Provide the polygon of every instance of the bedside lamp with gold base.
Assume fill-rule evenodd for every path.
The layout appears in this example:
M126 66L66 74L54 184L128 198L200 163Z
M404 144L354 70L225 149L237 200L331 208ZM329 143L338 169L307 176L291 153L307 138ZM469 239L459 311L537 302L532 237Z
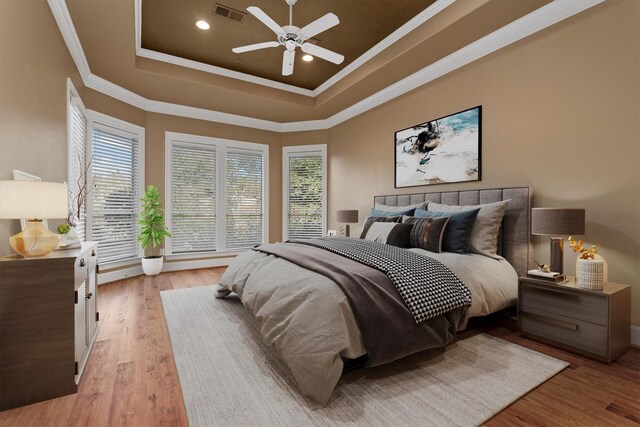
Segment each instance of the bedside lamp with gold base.
M46 218L66 218L68 213L68 188L66 184L34 181L0 181L0 219L17 219L28 218L28 224L23 231L9 238L11 247L18 253L26 257L34 257L45 256L51 252L58 246L60 237L46 228L41 221Z

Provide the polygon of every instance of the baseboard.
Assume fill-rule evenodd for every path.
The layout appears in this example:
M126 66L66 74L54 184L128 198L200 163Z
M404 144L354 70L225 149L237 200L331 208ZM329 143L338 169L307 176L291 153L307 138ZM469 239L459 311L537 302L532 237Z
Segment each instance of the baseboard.
M186 270L216 267L227 266L235 259L234 255L229 257L192 260L171 261L169 262L165 261L163 265L162 272L166 272Z
M640 326L631 325L631 337L630 342L631 340L631 345L635 347L640 347Z
M235 255L226 257L204 259L192 260L170 261L165 261L163 265L162 272L168 272L206 268L228 266L235 257ZM98 285L109 283L131 277L142 275L143 273L141 265L137 265L126 268L118 269L102 272L98 274Z
M98 273L98 285L102 285L108 283L124 279L129 277L133 277L138 276L143 274L141 265L136 265L131 267L106 271Z

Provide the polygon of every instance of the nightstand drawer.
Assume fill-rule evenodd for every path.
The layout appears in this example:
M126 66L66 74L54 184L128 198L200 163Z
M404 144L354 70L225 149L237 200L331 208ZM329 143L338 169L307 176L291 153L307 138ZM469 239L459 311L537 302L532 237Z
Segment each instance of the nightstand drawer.
M559 288L555 289L547 286L538 286L534 284L528 283L521 288L519 305L540 310L600 325L606 326L608 317L608 302L605 295L600 296L591 294L573 292Z
M607 357L607 328L603 326L539 310L524 307L520 307L519 318L521 332L527 333L601 356Z

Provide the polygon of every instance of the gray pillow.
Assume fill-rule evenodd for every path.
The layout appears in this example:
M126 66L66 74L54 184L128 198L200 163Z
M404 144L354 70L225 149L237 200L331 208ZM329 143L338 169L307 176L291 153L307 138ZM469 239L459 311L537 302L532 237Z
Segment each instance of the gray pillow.
M384 211L388 213L393 213L400 212L412 209L427 209L428 201L416 204L404 206L393 206L377 203L376 202L373 209L380 211Z
M430 202L427 211L446 212L456 212L480 208L475 221L471 235L470 247L471 252L499 259L503 258L497 255L498 243L498 236L505 211L510 200L497 202L488 204L462 206L452 205L447 205Z

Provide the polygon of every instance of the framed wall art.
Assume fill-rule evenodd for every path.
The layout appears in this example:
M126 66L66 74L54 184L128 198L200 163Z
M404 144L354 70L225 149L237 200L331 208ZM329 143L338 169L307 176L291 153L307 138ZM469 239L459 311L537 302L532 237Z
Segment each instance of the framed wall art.
M440 118L432 120L395 132L395 188L473 181L479 181L481 177L481 126L482 106L478 106Z

